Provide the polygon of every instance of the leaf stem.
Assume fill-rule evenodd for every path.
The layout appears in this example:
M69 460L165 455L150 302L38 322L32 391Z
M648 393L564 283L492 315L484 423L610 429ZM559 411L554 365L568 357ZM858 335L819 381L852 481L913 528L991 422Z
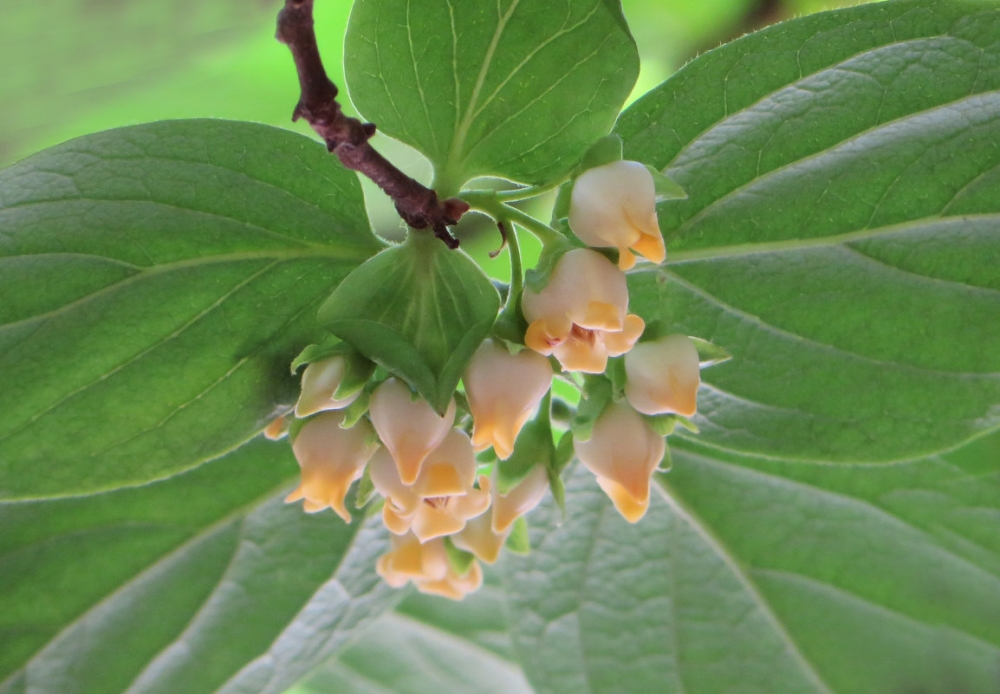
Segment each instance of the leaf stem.
M499 200L497 192L485 190L469 190L460 194L459 199L466 203L472 208L487 214L496 220L506 220L515 222L536 236L544 245L548 246L565 242L565 237L554 229L522 211Z
M511 202L524 200L539 196L559 186L563 182L560 180L555 182L546 184L541 186L529 186L503 191L496 191L497 199L503 202Z

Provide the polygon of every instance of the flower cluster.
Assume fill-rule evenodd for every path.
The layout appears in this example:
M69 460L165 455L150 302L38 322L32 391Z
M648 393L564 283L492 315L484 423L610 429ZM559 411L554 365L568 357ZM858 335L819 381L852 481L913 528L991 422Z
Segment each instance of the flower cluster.
M528 325L521 345L497 338L485 340L474 353L462 377L462 398L452 400L442 413L414 394L405 382L386 373L345 388L350 365L340 353L310 362L302 376L302 392L294 411L300 425L292 428L293 450L301 468L301 484L287 497L288 502L302 500L307 513L330 508L350 523L346 499L351 484L364 477L371 494L380 497L382 521L391 534L391 550L377 561L377 572L393 587L412 583L421 591L459 600L482 584L481 562L495 563L521 517L539 504L562 465L555 459L550 419L551 388L555 374L579 387L581 374L619 384L598 408L590 407L589 427L573 431L575 456L591 471L622 517L635 524L649 506L651 477L665 456L665 440L652 424L664 415L688 417L695 413L700 363L695 342L680 334L639 341L647 327L641 317L628 312L629 295L624 271L636 265L636 254L656 264L666 259L657 221L652 177L645 167L634 162L617 162L589 170L576 179L568 220L576 236L591 247L567 250L555 262L544 285L524 289L519 306ZM518 442L529 420L544 426L544 444ZM613 358L625 380L602 377ZM595 248L618 249L618 265Z

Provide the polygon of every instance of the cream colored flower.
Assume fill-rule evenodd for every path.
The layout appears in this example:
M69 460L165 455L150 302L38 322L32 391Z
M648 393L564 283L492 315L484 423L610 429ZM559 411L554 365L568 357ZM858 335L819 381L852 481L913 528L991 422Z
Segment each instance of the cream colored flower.
M342 409L354 402L360 394L360 390L341 400L333 398L344 377L347 364L342 356L335 356L324 360L308 364L301 378L301 393L295 408L295 416L303 418L320 411Z
M572 191L569 218L570 227L583 242L592 247L616 247L619 251L619 269L627 270L634 266L636 259L633 251L655 263L662 263L667 255L657 219L655 186L652 175L643 164L632 161L616 161L584 172L576 181Z
M398 588L413 580L435 581L444 579L449 571L447 552L441 539L422 544L417 537L410 532L403 535L391 535L391 550L379 558L376 564L376 571L391 587Z
M443 539L439 538L422 543L411 532L401 536L393 535L389 552L379 558L376 564L376 572L391 586L398 589L411 581L422 592L459 600L480 587L483 579L481 567L474 561L464 575L457 574L448 561Z
M574 249L564 254L557 262L547 285L538 293L525 288L521 306L529 324L524 343L530 348L546 356L555 355L565 371L603 373L609 356L619 356L632 348L644 329L644 322L640 317L628 313L628 291L624 274L602 255L589 249Z
M370 405L371 420L381 440L392 456L397 466L400 478L405 485L413 485L427 455L439 445L451 429L454 420L456 408L454 400L451 401L444 416L439 416L425 400L413 398L408 387L393 377L378 386L372 395Z
M547 359L535 351L527 350L514 354L487 338L475 352L463 376L463 380L474 423L472 442L477 451L493 446L498 458L505 461L512 453L517 435L551 386L552 370Z
M463 529L469 519L482 514L487 510L490 500L489 489L474 489L476 465L475 455L469 437L459 430L452 430L439 447L428 455L414 484L407 486L401 481L395 464L384 450L375 454L369 466L372 482L376 489L386 500L383 506L383 518L387 528L395 534L412 532L423 542L457 532Z
M597 481L623 517L633 524L641 519L648 509L650 490L650 479L663 457L665 450L664 439L653 430L634 409L625 404L611 403L596 421L590 439L586 441L574 441L575 453L582 463L597 476Z
M313 513L330 507L347 522L351 522L351 516L343 502L353 481L360 478L366 464L377 448L371 428L363 419L349 429L340 428L344 417L342 412L330 412L317 416L305 424L293 443L293 451L301 469L301 484L284 500L288 503L304 499L303 507L306 512Z
M699 354L693 341L685 335L675 334L652 341L638 344L625 356L626 382L625 395L632 407L643 414L652 415L674 413L689 417L695 414L697 393L700 382Z
M480 560L490 564L494 564L512 531L515 521L538 506L549 487L548 476L544 466L536 465L527 476L505 494L500 494L495 482L496 470L493 481L485 476L479 476L480 489L488 489L492 500L492 511L470 520L462 531L452 536L452 541L456 547L472 553Z
M415 579L414 583L420 592L439 596L458 601L462 600L467 595L479 589L483 582L483 572L477 561L473 560L465 574L460 575L449 565L448 570L444 578L435 580L431 579Z

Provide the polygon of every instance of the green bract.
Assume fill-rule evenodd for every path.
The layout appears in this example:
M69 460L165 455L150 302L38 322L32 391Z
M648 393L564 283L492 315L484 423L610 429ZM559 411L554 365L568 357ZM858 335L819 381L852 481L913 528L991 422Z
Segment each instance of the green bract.
M350 343L364 355L404 378L440 412L444 411L472 354L489 332L499 309L499 295L487 277L464 253L451 251L429 234L412 234L404 244L384 251L364 264L344 280L319 311L320 322L337 336Z

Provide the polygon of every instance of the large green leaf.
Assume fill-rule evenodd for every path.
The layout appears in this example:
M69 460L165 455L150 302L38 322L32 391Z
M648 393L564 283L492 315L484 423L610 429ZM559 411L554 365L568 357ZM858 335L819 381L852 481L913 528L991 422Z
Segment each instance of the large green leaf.
M906 694L996 694L1000 652L1000 440L994 435L949 456L890 466L850 467L720 457L682 442L673 446L673 465L642 523L632 527L619 517L587 471L578 465L567 484L567 520L551 503L531 515L533 554L503 559L515 652L536 690L555 693L710 692L714 694Z
M399 593L382 584L372 569L377 556L388 548L387 537L377 518L346 525L331 513L309 515L282 502L298 473L287 442L275 444L258 438L224 457L169 480L84 498L0 504L0 644L0 692L7 694L219 693L279 693L350 641L360 627L393 603Z
M780 25L706 54L628 110L618 126L627 154L661 169L688 192L688 199L664 202L659 209L661 227L670 249L664 278L650 273L633 278L634 307L647 318L662 317L682 331L715 341L735 356L733 360L707 372L701 403L702 440L720 447L788 458L839 461L894 461L944 450L1000 425L1000 220L1000 11L995 5L901 1L827 13Z
M437 184L442 194L453 195L465 181L479 175L496 175L527 183L547 183L567 173L594 141L607 133L638 75L638 55L617 0L568 0L556 4L545 0L428 0L356 0L348 26L345 53L352 59L344 66L352 100L362 114L376 123L380 130L421 150L435 166Z
M464 370L473 353L487 335L499 311L499 295L482 270L464 253L449 249L429 233L411 233L404 243L381 252L348 276L320 309L319 318L325 327L366 356L406 379L441 413L446 409Z
M442 598L413 594L393 612L381 616L358 641L288 694L388 694L466 694L473 692L484 694L534 694L514 659L507 630L505 597L497 584L496 571L487 567L485 585L459 603Z
M0 172L0 412L0 498L32 498L83 493L165 477L228 450L257 432L280 404L294 402L295 381L287 376L288 361L318 332L314 312L336 283L380 247L369 230L359 183L317 144L300 136L262 126L219 121L179 121L109 131L66 143Z

